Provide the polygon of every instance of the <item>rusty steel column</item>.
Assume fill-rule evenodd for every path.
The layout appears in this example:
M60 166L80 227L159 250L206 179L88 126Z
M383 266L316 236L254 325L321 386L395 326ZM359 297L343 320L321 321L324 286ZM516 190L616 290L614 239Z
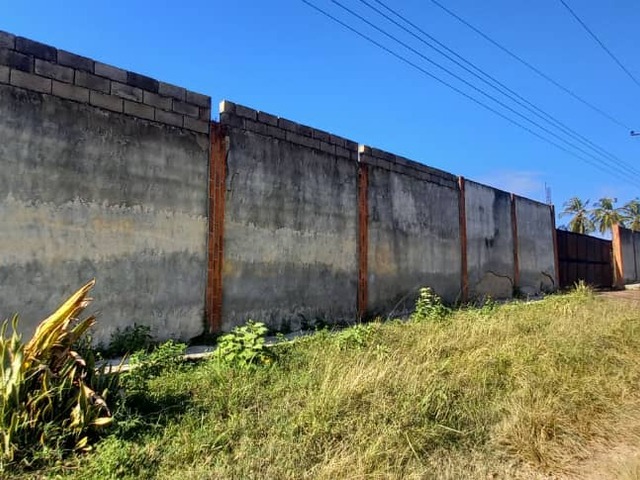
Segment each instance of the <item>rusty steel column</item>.
M208 254L206 301L206 316L210 333L215 333L221 331L222 321L222 277L224 237L224 223L226 180L226 141L224 129L219 123L211 122L211 142L209 172L209 219L207 256Z
M621 240L620 229L620 225L616 223L617 224L612 225L612 256L614 280L614 287L619 288L624 288L624 263Z
M368 299L368 182L368 165L359 162L358 167L358 279L357 302L357 314L359 319L366 318Z
M513 285L516 289L520 287L520 273L519 264L518 241L517 213L516 204L516 197L512 192L511 197L511 220L512 226L513 248L514 274Z
M459 188L459 219L460 233L461 255L461 302L463 303L468 300L468 270L467 247L466 209L465 190L465 177L460 176L458 180Z
M554 258L555 279L555 283L556 289L560 289L560 283L559 260L559 254L558 247L556 226L555 215L555 207L552 205L550 205L550 210L552 230L552 235Z

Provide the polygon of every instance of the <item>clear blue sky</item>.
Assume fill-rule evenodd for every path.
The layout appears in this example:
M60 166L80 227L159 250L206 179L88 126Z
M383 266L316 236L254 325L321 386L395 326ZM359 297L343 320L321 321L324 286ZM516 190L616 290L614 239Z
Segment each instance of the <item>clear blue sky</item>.
M211 95L215 105L224 98L304 123L461 175L543 201L545 181L552 188L553 201L559 207L570 195L594 199L607 195L626 200L640 195L639 178L624 174L637 184L624 183L539 140L421 74L310 9L299 0L156 1L114 0L102 2L68 1L0 0L1 29ZM640 86L633 83L584 31L557 0L520 1L506 0L440 0L441 2L575 92L640 131ZM517 92L613 154L640 168L640 137L630 138L628 131L603 118L539 78L441 11L428 0L385 0L390 5L444 43L486 70ZM576 12L636 76L640 79L640 6L636 0L567 0ZM327 0L311 0L361 29L363 25ZM367 31L436 74L436 69L365 27ZM408 35L393 29L394 33L437 60L447 62ZM360 12L368 11L358 0L340 0ZM387 29L394 28L371 12L366 14Z

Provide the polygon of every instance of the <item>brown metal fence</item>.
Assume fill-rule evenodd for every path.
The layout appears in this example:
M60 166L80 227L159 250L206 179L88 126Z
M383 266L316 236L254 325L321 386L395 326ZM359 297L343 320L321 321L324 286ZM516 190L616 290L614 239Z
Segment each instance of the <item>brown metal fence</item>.
M610 288L613 284L612 245L611 241L589 236L561 230L556 230L559 266L559 278L561 288L568 287L581 280L595 287L602 288Z

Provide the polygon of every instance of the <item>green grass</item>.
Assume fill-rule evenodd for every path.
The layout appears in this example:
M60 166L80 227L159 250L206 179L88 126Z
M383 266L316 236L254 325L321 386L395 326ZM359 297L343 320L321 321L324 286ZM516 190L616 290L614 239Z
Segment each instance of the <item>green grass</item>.
M571 471L599 445L637 440L638 431L627 428L623 413L638 418L640 367L640 311L581 291L540 301L457 311L438 321L373 323L332 334L325 332L275 348L279 359L270 366L246 369L225 367L211 360L156 377L140 402L147 417L131 417L88 454L71 458L25 477L99 479L157 478L161 479L270 478L535 478L549 473L562 474Z

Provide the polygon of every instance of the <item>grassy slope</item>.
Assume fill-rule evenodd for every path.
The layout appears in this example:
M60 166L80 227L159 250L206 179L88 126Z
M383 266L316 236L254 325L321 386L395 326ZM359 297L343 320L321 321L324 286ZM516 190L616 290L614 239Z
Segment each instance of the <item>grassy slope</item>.
M439 478L532 478L547 473L566 473L598 446L628 438L631 443L640 429L627 429L624 414L638 415L640 368L640 312L618 303L576 293L529 304L512 304L490 309L459 311L443 322L372 324L369 328L350 329L337 336L324 333L279 348L280 360L273 366L255 371L224 370L210 361L157 379L148 395L166 409L154 425L125 425L120 433L101 441L95 452L48 471L52 475L84 479L167 478Z

